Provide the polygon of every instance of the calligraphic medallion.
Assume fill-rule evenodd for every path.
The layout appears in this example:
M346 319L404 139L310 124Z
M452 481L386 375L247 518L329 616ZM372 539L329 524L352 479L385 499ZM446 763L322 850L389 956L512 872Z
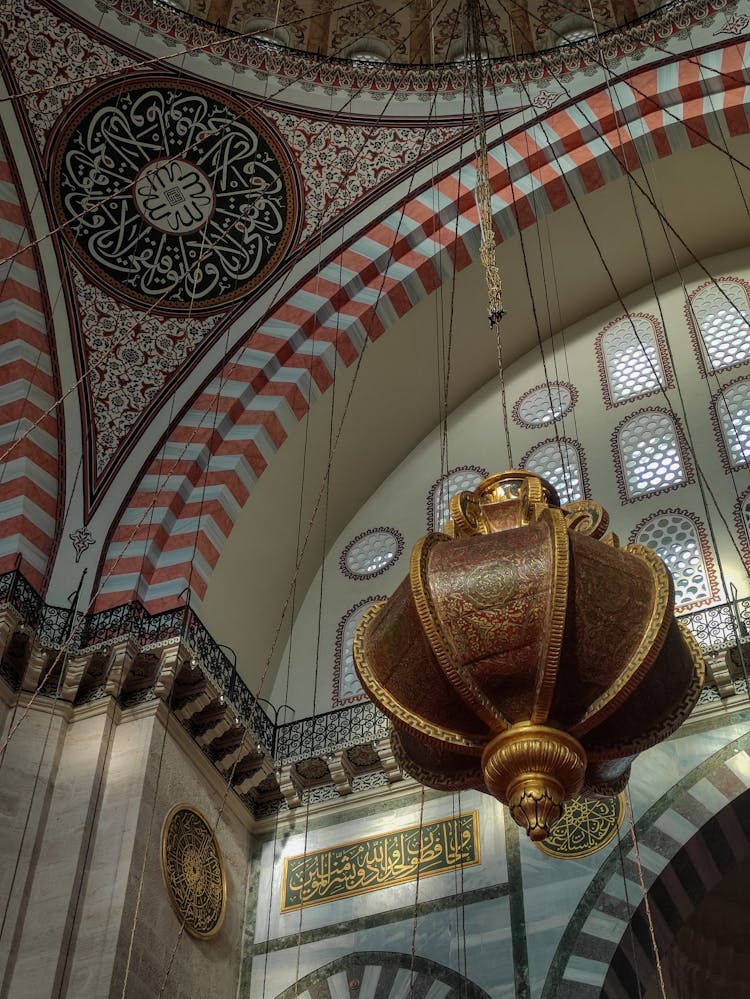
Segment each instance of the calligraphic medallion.
M189 805L181 804L171 809L165 820L162 832L162 870L172 904L180 920L191 935L205 939L212 937L221 927L225 914L227 893L225 872L221 853L212 831L203 815Z
M563 816L552 828L547 838L540 842L535 842L538 848L551 856L571 859L586 857L605 847L613 840L622 824L625 811L624 794L598 798L576 797L565 805Z
M299 210L292 163L269 123L242 104L209 87L180 80L151 77L105 88L81 105L60 130L52 156L50 175L54 207L64 240L89 274L110 292L156 311L211 311L245 295L273 271L290 244Z
M446 819L407 827L387 833L286 858L283 867L281 911L286 912L399 885L410 881L453 871L457 868L478 865L481 861L478 812L474 811Z

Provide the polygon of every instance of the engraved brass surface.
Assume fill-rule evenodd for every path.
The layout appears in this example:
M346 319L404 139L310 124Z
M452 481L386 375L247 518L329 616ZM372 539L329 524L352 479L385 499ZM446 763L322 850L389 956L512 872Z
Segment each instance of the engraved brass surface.
M226 877L222 856L211 829L203 815L191 806L180 804L171 809L165 820L162 832L162 870L172 905L188 933L202 939L208 939L218 932L224 920L227 896Z
M286 858L283 866L281 911L285 912L342 899L377 890L452 871L458 867L477 866L481 861L478 812L474 811L449 818L407 827L377 836L362 839Z
M634 544L621 548L604 509L592 499L561 506L554 488L533 473L512 470L485 478L475 489L452 497L445 533L423 537L413 549L409 575L375 615L363 619L354 641L354 659L364 689L392 721L394 752L402 768L425 785L442 789L476 788L498 797L533 840L545 838L561 815L563 803L582 792L593 797L618 794L626 784L634 755L673 733L690 711L700 691L705 669L695 643L674 622L674 587L667 568L655 552Z
M623 793L615 796L599 798L577 797L566 804L562 817L545 840L536 844L543 852L555 857L574 859L588 856L604 848L615 838L624 818L625 806Z

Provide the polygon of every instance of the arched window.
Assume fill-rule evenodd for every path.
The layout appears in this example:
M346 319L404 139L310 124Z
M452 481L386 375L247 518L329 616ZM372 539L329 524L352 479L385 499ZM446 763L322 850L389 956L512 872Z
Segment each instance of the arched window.
M735 505L734 517L739 541L739 546L746 569L750 572L750 487L739 498Z
M657 493L676 488L692 481L690 468L684 456L685 450L681 434L672 416L668 411L660 409L643 409L633 414L620 423L611 436L619 491L623 504Z
M750 285L741 279L728 277L716 279L702 284L692 292L689 298L688 318L693 344L701 371L704 376L715 372L724 371L750 360Z
M333 707L337 708L364 700L366 696L358 679L354 665L353 652L353 643L355 631L361 619L369 607L386 599L382 596L373 596L360 601L348 610L340 620L337 630L334 657L332 700Z
M722 463L726 471L747 467L750 463L750 378L740 378L728 384L712 397L712 416L715 433L719 446Z
M452 496L462 491L474 489L488 474L486 470L477 466L467 465L454 468L434 483L428 492L427 501L427 531L441 531L449 516L449 504Z
M657 320L650 315L638 313L617 318L607 325L597 336L595 347L605 404L609 408L637 399L643 398L664 388L673 388L673 382L666 354L663 332Z
M683 510L662 510L642 521L631 534L630 541L653 549L664 560L674 579L676 607L683 611L719 599L713 560L703 524L692 514Z
M546 440L530 449L521 460L520 467L544 477L556 488L562 505L582 498L590 492L589 488L584 456L579 443L568 438Z

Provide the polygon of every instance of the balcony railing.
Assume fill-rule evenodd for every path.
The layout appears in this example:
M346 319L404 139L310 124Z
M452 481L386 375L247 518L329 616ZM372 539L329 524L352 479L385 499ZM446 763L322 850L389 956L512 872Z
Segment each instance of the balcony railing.
M187 605L152 615L137 601L74 619L71 609L47 605L18 570L0 575L0 607L11 606L25 626L36 635L37 641L46 648L59 649L66 643L70 654L85 653L131 637L143 651L180 638L196 656L205 674L234 707L241 723L248 724L263 750L278 763L289 763L333 753L349 747L377 741L387 734L388 721L369 701L290 722L274 723L237 672L234 665L191 608ZM682 615L680 619L689 627L705 653L741 646L747 649L747 665L750 670L750 597Z

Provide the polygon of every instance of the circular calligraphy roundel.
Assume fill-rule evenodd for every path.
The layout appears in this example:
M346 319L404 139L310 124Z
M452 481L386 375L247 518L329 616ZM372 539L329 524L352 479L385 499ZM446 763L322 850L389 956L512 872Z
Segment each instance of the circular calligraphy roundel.
M622 823L625 811L624 795L621 793L615 796L598 798L576 797L565 805L562 818L554 825L550 834L545 840L535 844L541 851L557 857L570 858L582 858L602 849L614 839Z
M171 79L150 79L104 89L80 108L62 128L52 157L51 176L54 204L64 238L86 270L107 288L130 300L162 311L208 311L242 297L273 270L292 239L297 204L291 164L267 123L236 102L205 87Z
M221 928L226 908L226 879L220 850L206 819L195 809L186 805L178 805L171 810L165 821L162 834L162 869L172 903L178 916L190 934L200 938L212 937Z

